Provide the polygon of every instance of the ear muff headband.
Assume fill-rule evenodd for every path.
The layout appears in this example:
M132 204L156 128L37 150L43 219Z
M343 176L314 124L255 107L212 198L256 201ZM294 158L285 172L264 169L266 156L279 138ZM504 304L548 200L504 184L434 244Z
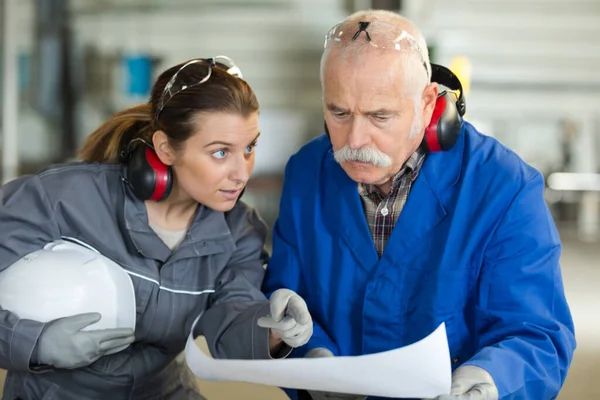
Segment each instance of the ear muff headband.
M460 81L456 75L450 70L442 65L436 64L431 64L432 72L432 81L442 85L454 91L459 91L458 97L456 101L456 107L458 112L461 117L465 115L466 109L466 103L464 98L462 85Z

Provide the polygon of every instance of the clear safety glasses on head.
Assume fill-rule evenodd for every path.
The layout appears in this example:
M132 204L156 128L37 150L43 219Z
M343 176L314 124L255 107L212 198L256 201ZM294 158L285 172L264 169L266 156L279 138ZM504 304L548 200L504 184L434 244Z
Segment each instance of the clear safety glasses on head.
M221 68L233 76L238 78L243 79L241 70L237 67L232 59L224 55L221 55L210 58L204 59L195 59L191 60L185 64L174 74L166 85L160 98L157 108L155 125L157 124L159 116L168 102L176 95L181 92L192 87L202 84L209 80L211 76L213 68ZM198 76L191 74L180 74L184 69L198 63L203 63L207 65L207 75L199 79Z
M414 54L419 57L420 62L424 67L427 73L428 78L430 78L430 73L423 55L424 54L418 42L411 34L391 23L380 21L373 21L369 22L361 21L348 21L337 24L327 33L324 46L325 50L337 46L344 47L360 41L364 41L374 48L385 50L403 51Z

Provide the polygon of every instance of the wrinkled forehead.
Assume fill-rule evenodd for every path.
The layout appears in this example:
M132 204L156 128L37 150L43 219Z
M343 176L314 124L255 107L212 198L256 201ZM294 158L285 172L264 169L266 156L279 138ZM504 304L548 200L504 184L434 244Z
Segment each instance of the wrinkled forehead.
M326 65L323 82L323 102L328 106L332 104L343 109L348 109L358 111L371 111L381 109L397 110L403 107L406 99L412 99L410 90L406 87L407 83L401 68L390 67L390 63L385 62L385 58L366 57L349 62L341 57L335 57Z
M407 31L391 23L382 21L347 21L336 25L327 33L324 46L325 51L330 51L336 48L342 49L356 47L356 50L361 47L365 50L374 50L391 51L407 55L415 56L423 66L429 78L427 65L423 55L424 53L416 38Z
M363 49L360 54L346 53L339 49L332 49L330 56L323 70L323 89L327 91L332 88L347 89L354 87L362 93L373 92L393 92L397 94L408 83L406 71L407 67L418 68L415 64L407 65L407 61L390 52L381 52L377 51L373 54L373 50Z

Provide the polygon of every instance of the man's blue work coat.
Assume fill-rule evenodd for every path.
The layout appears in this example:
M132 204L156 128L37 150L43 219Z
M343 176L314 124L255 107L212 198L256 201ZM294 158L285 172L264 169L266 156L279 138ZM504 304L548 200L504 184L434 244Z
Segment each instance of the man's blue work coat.
M394 349L421 340L445 321L453 369L466 364L482 367L491 374L498 388L501 399L542 400L554 398L564 382L575 347L574 326L564 292L559 261L562 244L543 197L544 183L540 173L494 139L481 134L466 122L460 140L450 151L428 155L393 231L382 258L378 257L364 214L357 186L334 160L330 142L324 134L306 144L287 164L280 211L273 233L273 254L268 266L264 289L267 294L281 287L292 289L305 298L314 320L314 334L308 344L294 351L293 356L302 357L312 348L325 347L337 355L361 355ZM297 392L289 390L290 398L296 398Z

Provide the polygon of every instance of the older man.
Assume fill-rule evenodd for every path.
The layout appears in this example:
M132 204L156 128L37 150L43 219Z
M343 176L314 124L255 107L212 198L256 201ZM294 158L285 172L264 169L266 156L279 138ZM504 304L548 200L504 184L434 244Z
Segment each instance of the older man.
M431 67L424 38L411 22L392 12L371 11L354 14L328 32L321 68L325 121L329 132L311 141L289 160L286 170L280 213L274 229L274 247L264 288L268 294L279 288L291 288L305 298L314 319L314 333L308 344L293 352L296 357L342 356L369 354L408 345L427 335L445 321L453 370L452 393L444 399L494 400L499 399L555 399L566 377L575 347L573 322L564 293L559 262L561 247L559 236L543 198L544 183L541 174L495 140L483 135L467 122L459 122L457 142L445 148L423 138L433 118L440 119L438 83L431 82ZM338 394L287 390L292 399L318 399L365 398Z

